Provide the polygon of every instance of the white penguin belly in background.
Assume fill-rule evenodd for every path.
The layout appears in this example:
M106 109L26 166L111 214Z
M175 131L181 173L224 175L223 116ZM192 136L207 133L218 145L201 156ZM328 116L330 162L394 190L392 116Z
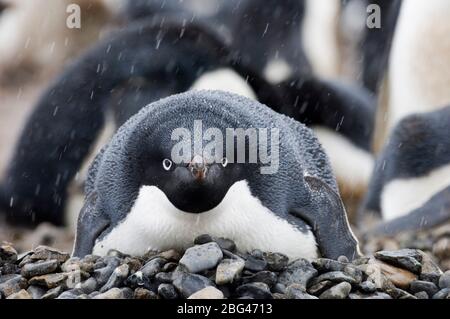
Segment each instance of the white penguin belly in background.
M255 249L286 254L292 260L302 257L309 259L317 258L318 252L315 237L311 231L303 232L287 221L278 217L268 209L262 205L260 201L252 195L246 181L241 181L234 184L229 190L222 202L213 210L199 214L192 214L181 211L174 207L163 192L155 186L145 186L140 189L139 195L131 211L124 220L107 235L95 244L93 253L97 255L104 255L111 249L116 249L125 253L135 255L141 255L150 250L165 250L173 248L184 249L191 245L196 237L203 234L208 234L233 239L240 250L245 252Z
M384 220L391 220L398 217L403 216L412 211L422 206L435 195L446 188L450 185L450 165L447 165L434 170L425 176L415 177L404 179L395 179L384 186L381 197L381 206Z
M450 102L450 36L450 22L449 18L450 10L450 0L431 0L427 1L417 0L409 0L403 2L395 35L390 59L389 74L389 129L393 128L401 119L410 114L432 111L443 107Z

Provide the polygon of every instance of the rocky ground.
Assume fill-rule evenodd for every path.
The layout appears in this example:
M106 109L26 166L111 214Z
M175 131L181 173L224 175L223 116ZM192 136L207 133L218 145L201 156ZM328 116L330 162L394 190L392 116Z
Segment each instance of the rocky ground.
M126 298L145 299L172 299L179 298L202 299L242 298L249 299L450 299L450 270L444 273L439 266L448 265L449 251L449 227L434 232L431 236L442 237L433 244L426 244L428 238L406 238L418 243L413 247L432 251L431 255L419 249L407 249L379 251L350 262L342 256L339 260L319 259L310 262L302 259L290 262L286 256L275 253L268 253L255 250L248 254L241 254L231 240L204 235L197 238L193 246L184 252L172 250L161 252L150 252L141 258L128 256L112 250L105 258L89 255L82 259L70 258L70 254L45 246L40 246L31 251L20 254L9 244L3 244L0 248L0 298L19 299L33 298L38 299L122 299ZM398 249L403 242L391 241L369 241L363 246L375 249L383 245Z

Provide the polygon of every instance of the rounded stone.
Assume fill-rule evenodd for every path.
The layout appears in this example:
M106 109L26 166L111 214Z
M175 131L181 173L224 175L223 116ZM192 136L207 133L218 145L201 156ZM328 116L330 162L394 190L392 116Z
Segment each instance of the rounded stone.
M352 287L350 283L346 282L341 282L335 286L323 292L319 297L319 299L346 299L351 291Z
M207 244L199 245L195 246L187 249L185 253L179 262L179 264L185 267L189 272L193 273L197 273L216 267L223 257L223 253L217 243L212 242Z

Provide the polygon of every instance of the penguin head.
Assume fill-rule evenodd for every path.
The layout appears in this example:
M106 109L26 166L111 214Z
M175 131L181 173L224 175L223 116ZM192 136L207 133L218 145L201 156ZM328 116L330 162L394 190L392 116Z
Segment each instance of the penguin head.
M152 166L146 176L149 176L143 184L156 185L159 189L163 191L171 203L178 209L187 213L198 214L212 210L221 203L231 186L238 181L245 179L243 173L242 164L232 163L225 156L218 162L212 162L207 160L202 156L196 155L187 163L177 163L168 157L162 158L159 163L159 167Z

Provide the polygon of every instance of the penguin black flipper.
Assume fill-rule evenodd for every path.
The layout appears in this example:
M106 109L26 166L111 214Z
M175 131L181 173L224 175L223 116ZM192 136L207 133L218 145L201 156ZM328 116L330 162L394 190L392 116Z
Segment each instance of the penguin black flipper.
M371 146L373 130L374 130L376 102L374 98L365 89L332 81L328 81L312 76L307 78L297 77L292 77L278 86L279 95L283 96L282 100L278 101L278 109L276 109L269 104L272 108L281 113L289 116L309 126L316 125L325 127L340 134L348 139L355 145L364 150L369 151Z
M395 235L401 232L408 231L414 231L436 227L450 221L450 187L449 187L432 197L427 203L404 216L402 216L390 221L382 223L369 232L372 235L389 235L387 236Z
M100 235L110 224L109 219L98 211L97 206L97 195L94 191L86 198L85 203L78 217L77 230L74 249L72 255L74 257L83 257L91 253L97 239Z
M323 258L336 259L343 255L352 260L358 257L360 254L357 241L352 233L342 201L337 193L326 183L318 178L310 176L305 176L305 180L312 193L312 202L314 207L303 207L299 209L294 209L291 214L301 218L308 222L312 227Z

